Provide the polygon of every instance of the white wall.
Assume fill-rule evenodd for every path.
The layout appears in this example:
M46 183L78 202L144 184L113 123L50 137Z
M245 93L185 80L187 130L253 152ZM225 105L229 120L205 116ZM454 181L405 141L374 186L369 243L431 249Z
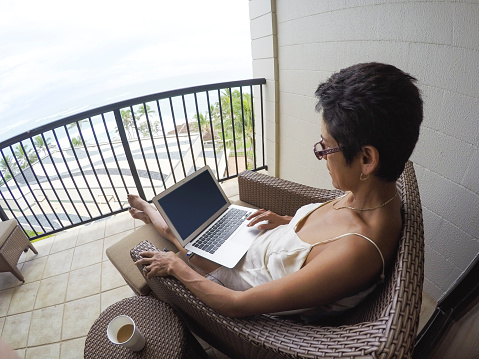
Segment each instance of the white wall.
M267 79L267 84L264 89L264 116L266 120L265 126L266 140L266 144L265 148L269 174L279 176L276 160L279 156L278 150L279 150L278 136L279 132L279 93L277 47L276 24L275 12L272 8L272 3L268 0L250 1L250 18L251 40L253 63L253 77L257 78L261 77ZM255 114L259 114L260 110L256 102ZM259 119L259 115L255 118Z
M479 4L460 1L311 0L251 0L250 5L254 75L260 77L265 71L260 65L259 39L276 50L270 54L269 61L277 66L277 70L270 72L267 85L274 84L276 108L274 123L276 127L268 149L268 163L280 177L319 187L332 188L324 163L318 162L312 153L312 145L320 138L319 117L314 110L315 101L314 92L319 83L340 69L356 63L374 61L390 63L415 76L423 95L425 115L418 144L413 157L420 188L425 223L426 261L424 290L435 299L440 299L463 274L479 252ZM259 18L265 23L270 20L271 37L261 35Z

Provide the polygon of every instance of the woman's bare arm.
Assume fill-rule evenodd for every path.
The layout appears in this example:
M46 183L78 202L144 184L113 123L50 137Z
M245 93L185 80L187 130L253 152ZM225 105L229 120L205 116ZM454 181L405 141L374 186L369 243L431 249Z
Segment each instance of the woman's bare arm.
M140 254L145 257L136 264L147 264L150 270L147 277L171 275L177 278L203 302L221 314L232 317L236 317L298 309L309 308L331 303L341 298L358 292L368 286L378 276L382 265L377 257L377 253L370 248L370 244L359 241L353 241L344 240L337 245L329 247L300 270L284 278L263 284L243 292L235 291L224 287L205 278L193 270L184 262L172 253L156 252L145 252Z
M292 217L288 216L282 216L275 213L271 211L267 211L263 209L260 209L252 214L246 219L250 220L247 226L253 226L257 225L258 230L269 230L277 227L281 225L287 224L291 221ZM257 224L262 222L266 222L261 224Z

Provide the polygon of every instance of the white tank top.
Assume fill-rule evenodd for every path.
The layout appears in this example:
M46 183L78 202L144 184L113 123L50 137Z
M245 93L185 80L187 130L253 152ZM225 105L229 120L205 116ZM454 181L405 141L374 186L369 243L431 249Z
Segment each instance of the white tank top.
M379 247L370 239L358 233L348 233L323 241L313 244L306 243L300 239L296 232L297 225L312 212L325 203L307 205L300 208L292 219L290 223L262 233L257 237L249 250L239 263L232 269L221 267L208 275L210 279L214 280L227 287L236 290L244 290L277 279L282 278L301 269L311 250L315 246L331 242L347 236L355 235L365 239L372 243L380 255L383 265L382 273L380 277L381 282L384 278L385 262ZM341 312L355 306L376 288L376 284L369 288L353 296L342 299L331 305L321 307L321 311L328 311Z

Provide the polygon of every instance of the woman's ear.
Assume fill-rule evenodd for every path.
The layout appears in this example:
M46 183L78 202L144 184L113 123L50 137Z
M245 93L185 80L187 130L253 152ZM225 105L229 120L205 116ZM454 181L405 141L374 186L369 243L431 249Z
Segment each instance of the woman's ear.
M369 145L363 147L362 150L360 157L361 159L362 172L364 175L368 175L373 174L376 169L379 165L379 153L377 149L373 146Z

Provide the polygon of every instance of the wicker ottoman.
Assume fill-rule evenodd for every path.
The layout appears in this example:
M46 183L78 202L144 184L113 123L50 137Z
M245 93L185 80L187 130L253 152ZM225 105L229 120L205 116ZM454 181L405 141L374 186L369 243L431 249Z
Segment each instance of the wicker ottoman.
M102 312L91 328L86 339L84 354L84 359L98 359L103 358L107 359L152 358L207 358L206 354L201 346L176 315L173 309L165 303L151 296L138 296L125 299L112 305ZM114 317L124 314L130 316L144 335L146 339L146 346L140 351L134 352L122 346L111 343L107 337L106 331L109 323Z

